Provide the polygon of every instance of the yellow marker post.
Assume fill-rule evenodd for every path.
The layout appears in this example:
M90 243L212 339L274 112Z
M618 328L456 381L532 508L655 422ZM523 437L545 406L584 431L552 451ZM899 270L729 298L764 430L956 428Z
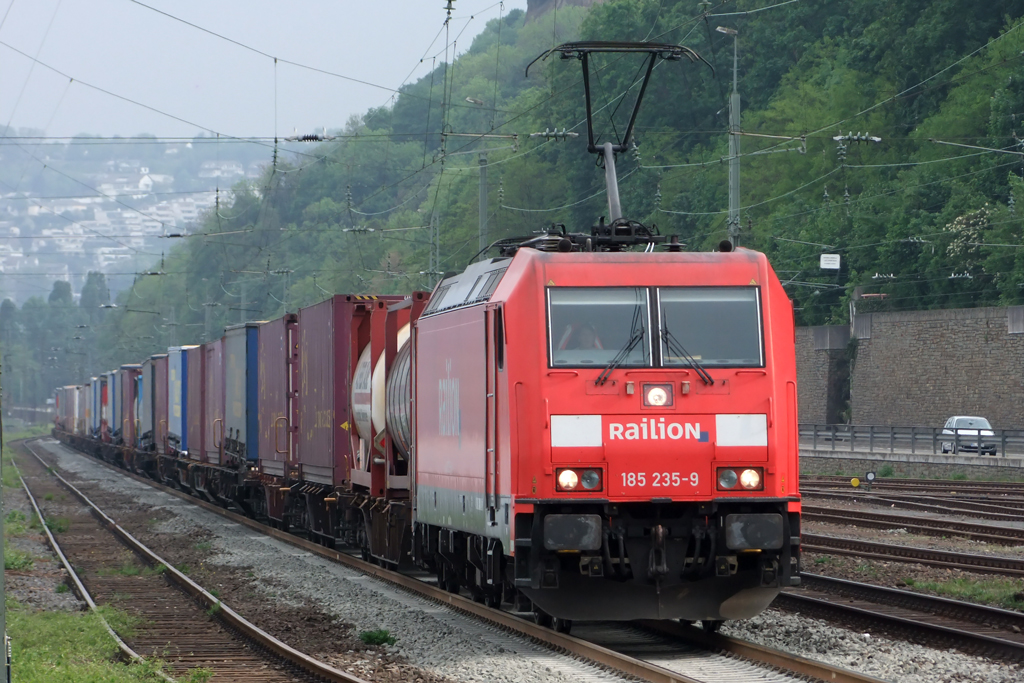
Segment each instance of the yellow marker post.
M860 482L859 478L854 477L856 478L851 479L851 486L855 488L859 487L860 486Z

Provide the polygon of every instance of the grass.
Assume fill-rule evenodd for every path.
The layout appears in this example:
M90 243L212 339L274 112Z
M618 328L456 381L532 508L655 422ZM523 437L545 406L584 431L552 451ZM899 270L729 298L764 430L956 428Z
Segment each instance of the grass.
M157 683L162 680L156 674L159 664L149 663L128 665L117 661L117 648L97 616L90 612L37 612L9 599L7 624L13 647L13 667L12 678L20 683ZM102 607L101 612L115 630L129 638L134 622L125 613Z
M166 565L159 565L153 568L140 566L130 560L126 560L120 567L106 568L100 569L97 573L101 576L151 576L164 573L166 570Z
M23 512L17 510L13 510L4 517L4 533L6 537L23 535L27 532L30 523L27 517Z
M389 631L384 629L377 629L379 630L364 631L359 634L360 640L368 645L393 645L398 641L395 637L391 635Z
M208 616L213 617L217 615L221 610L221 604L219 600L213 604L206 612Z
M4 569L12 571L28 571L32 569L34 565L34 558L28 553L14 548L6 544L4 545Z
M63 594L70 591L69 585L65 583L61 583L56 586L55 592L59 594Z
M212 549L212 545L209 541L205 541L194 544L194 549L201 551L208 551Z
M54 517L46 520L46 524L50 531L56 533L64 533L68 531L71 525L70 520L66 517Z
M885 464L880 468L878 472L878 476L882 478L890 478L895 476L895 470L891 464Z
M998 606L1010 610L1024 611L1024 581L1017 579L994 577L980 580L956 579L942 582L926 581L919 581L909 578L904 580L907 585L922 590L932 592L945 597L971 602Z
M186 678L182 679L183 683L205 683L213 677L214 673L211 669L200 667L189 670Z
M823 556L815 558L814 563L816 565L831 564L833 560L832 556Z

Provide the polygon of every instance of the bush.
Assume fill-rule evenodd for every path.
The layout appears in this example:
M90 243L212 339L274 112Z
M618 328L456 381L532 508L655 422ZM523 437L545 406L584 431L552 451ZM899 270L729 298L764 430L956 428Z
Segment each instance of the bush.
M895 476L895 470L891 464L884 464L880 469L878 473L878 477L890 478Z
M398 640L390 634L388 630L382 629L360 632L359 636L361 641L368 645L372 645L376 646L383 645L394 645Z

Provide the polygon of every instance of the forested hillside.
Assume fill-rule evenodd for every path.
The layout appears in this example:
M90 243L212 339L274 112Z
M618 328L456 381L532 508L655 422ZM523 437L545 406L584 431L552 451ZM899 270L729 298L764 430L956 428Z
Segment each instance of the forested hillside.
M618 160L624 214L680 237L690 250L709 250L726 236L728 99L732 86L733 38L715 30L720 26L738 29L739 87L742 97L742 245L767 253L795 302L801 325L846 322L852 298L884 294L856 300L858 310L890 310L1022 303L1024 259L1016 196L1024 197L1021 117L1024 113L1024 6L1007 0L980 3L963 0L741 0L698 3L691 0L609 0L588 10L567 7L528 22L519 10L491 23L451 65L438 58L430 75L407 86L388 104L349 121L334 140L311 145L300 155L279 158L258 182L237 187L202 224L202 235L185 238L126 293L95 328L89 368L68 366L67 382L176 344L198 342L243 319L268 319L338 292L389 293L431 288L440 272L462 269L478 251L479 150L488 149L488 224L490 238L526 234L557 222L582 231L606 213L602 171L588 154L579 63L552 58L524 69L543 50L568 40L647 40L687 45L712 63L664 62L655 69L636 128L637 149ZM637 61L615 55L598 59L594 85L598 135L605 140L623 129L638 85ZM530 133L565 127L582 135L568 140L531 139ZM820 270L819 254L841 254L841 270ZM851 133L881 141L834 139Z

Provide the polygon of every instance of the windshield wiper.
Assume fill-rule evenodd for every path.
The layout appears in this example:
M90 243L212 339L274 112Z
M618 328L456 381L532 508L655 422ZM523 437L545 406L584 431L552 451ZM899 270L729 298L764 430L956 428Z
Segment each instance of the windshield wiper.
M644 336L644 331L642 326L631 338L628 342L609 363L595 382L596 385L604 385L609 378L611 374L629 355Z
M641 310L639 305L636 304L631 325L631 337L627 343L608 364L594 383L599 386L604 385L609 378L611 374L628 356L644 336L644 327L640 320L641 316Z
M704 367L688 352L669 330L665 321L666 327L663 328L662 334L670 350L676 355L681 357L688 362L690 366L694 369L703 382L707 385L714 385L714 380Z

